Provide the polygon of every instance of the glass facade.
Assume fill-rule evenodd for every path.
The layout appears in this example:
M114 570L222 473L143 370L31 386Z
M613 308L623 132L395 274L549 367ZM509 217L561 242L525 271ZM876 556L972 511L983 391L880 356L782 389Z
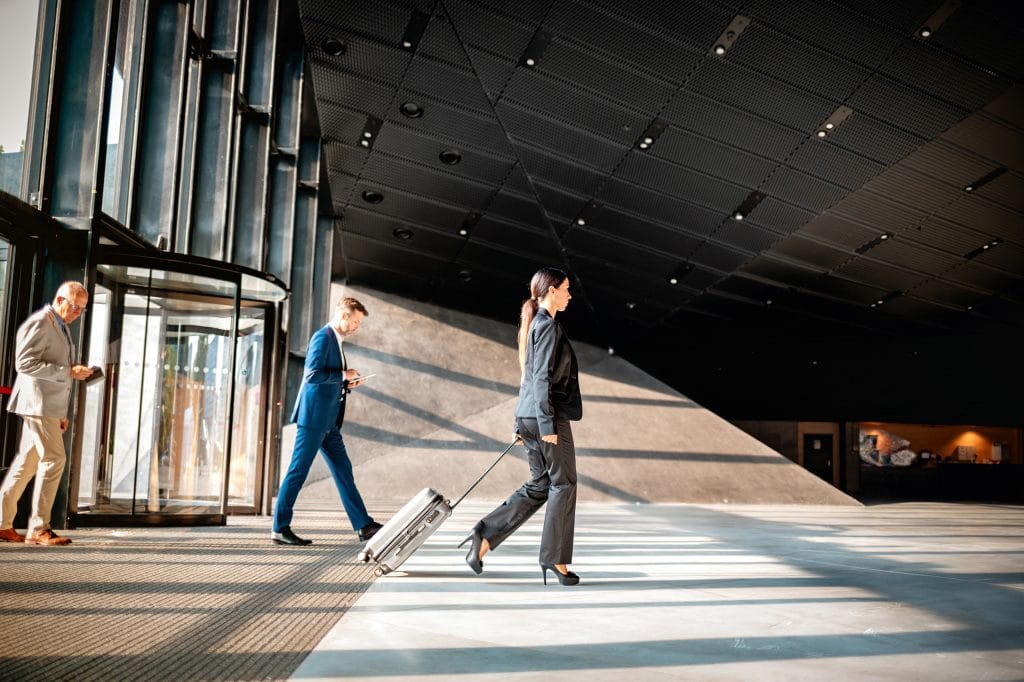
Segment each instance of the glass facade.
M64 513L76 523L210 522L227 514L267 512L279 477L280 405L288 403L289 350L302 352L311 331L310 313L323 311L330 293L333 224L318 225L319 208L332 205L327 184L319 182L320 141L314 102L305 86L305 49L295 0L154 0L147 2L40 3L35 0L0 0L0 38L15 31L20 39L5 39L3 118L17 110L14 143L2 137L9 125L0 117L0 191L0 205L12 218L0 244L0 283L13 285L0 288L0 371L14 378L4 360L13 351L16 323L49 298L62 280L85 281L93 299L73 331L82 362L103 368L103 376L80 386L70 408L69 485L53 510L58 526ZM19 421L10 416L0 437L0 462L12 460Z
M0 0L0 42L3 46L4 65L0 72L0 90L3 94L3 105L0 109L0 190L16 196L21 196L21 183L25 155L24 148L27 131L30 104L38 7L37 0Z

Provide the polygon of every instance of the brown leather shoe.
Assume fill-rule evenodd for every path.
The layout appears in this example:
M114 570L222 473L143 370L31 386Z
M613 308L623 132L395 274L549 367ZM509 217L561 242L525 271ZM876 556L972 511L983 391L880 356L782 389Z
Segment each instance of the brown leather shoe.
M6 529L0 529L0 541L5 542L21 543L25 541L25 537L20 534L13 528L8 528Z
M46 545L51 546L71 544L71 539L57 536L51 529L45 529L36 532L25 538L24 542L27 544Z

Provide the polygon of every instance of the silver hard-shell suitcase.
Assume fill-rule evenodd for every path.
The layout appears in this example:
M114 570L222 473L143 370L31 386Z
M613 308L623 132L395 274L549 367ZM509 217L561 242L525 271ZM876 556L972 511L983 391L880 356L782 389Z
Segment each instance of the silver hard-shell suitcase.
M374 571L375 575L382 576L399 568L430 536L441 524L451 516L453 510L483 479L511 449L517 443L518 439L510 444L466 492L452 505L442 494L429 487L422 490L401 508L367 543L357 558L363 562L374 561L377 565Z

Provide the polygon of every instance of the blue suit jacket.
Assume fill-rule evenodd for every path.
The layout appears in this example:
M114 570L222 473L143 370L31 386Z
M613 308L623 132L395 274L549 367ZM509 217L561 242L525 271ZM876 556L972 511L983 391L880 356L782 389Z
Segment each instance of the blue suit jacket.
M305 362L303 378L291 419L300 426L326 431L334 425L341 426L344 418L345 404L348 383L344 378L342 358L335 333L328 324L315 332L309 342Z

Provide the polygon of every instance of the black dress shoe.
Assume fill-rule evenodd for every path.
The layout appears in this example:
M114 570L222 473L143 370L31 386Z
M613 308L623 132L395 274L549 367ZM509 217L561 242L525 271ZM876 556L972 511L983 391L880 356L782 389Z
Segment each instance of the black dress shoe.
M303 539L294 534L289 527L284 527L278 532L272 532L272 541L276 544L300 546L312 544L312 540Z
M382 528L382 524L371 522L362 528L357 532L360 542L365 542L369 540Z

